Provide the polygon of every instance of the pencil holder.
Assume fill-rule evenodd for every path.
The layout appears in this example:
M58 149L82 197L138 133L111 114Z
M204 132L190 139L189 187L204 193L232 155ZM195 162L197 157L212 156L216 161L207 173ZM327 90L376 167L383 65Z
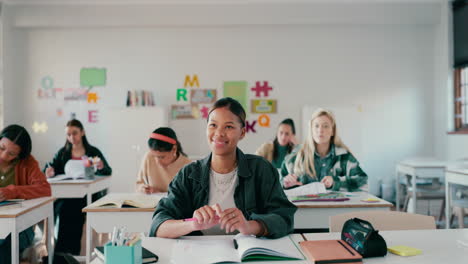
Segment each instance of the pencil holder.
M110 242L105 245L104 249L105 259L105 263L116 264L142 264L142 251L141 240L139 240L131 246L113 246Z

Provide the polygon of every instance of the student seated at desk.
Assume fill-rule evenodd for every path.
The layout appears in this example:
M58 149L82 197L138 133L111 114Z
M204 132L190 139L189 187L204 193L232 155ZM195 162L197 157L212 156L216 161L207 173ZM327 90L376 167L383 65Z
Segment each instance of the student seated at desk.
M70 160L81 160L83 156L92 157L99 157L100 161L98 162L96 175L111 175L112 170L100 150L88 143L82 123L75 119L71 119L66 125L66 141L65 146L60 149L55 155L52 161L48 163L45 168L46 177L53 177L59 174L64 174L65 164ZM58 199L54 204L54 217L59 218L58 235L55 250L57 252L69 253L75 255L79 255L80 251L80 242L82 234L82 229L86 215L81 211L86 205L86 197L73 199ZM98 199L106 194L101 192L92 196L93 201Z
M142 193L149 194L157 192L167 192L169 184L183 166L191 162L183 151L180 143L177 139L175 131L168 127L160 127L153 131L148 141L148 145L150 149L145 155L142 161L136 184L136 190Z
M297 145L297 141L295 137L295 128L293 120L289 118L282 121L278 127L277 132L275 139L271 142L264 143L261 147L256 150L256 154L263 157L272 163L274 167L278 169L281 168L282 163L286 155L291 153L295 145Z
M355 191L367 183L367 175L360 167L358 162L341 140L337 133L336 122L332 113L324 109L319 109L313 113L309 126L308 135L303 145L294 152L286 157L281 169L281 174L283 178L283 188L289 188L317 181L323 182L326 188L334 190L339 190L344 187L349 191Z
M25 128L18 125L10 125L2 130L0 136L0 201L8 199L32 199L47 196L51 196L51 188L44 175L41 171L38 163L35 158L31 155L32 143L29 135ZM6 239L0 239L0 264L7 264L11 263L11 235L8 235ZM33 227L30 227L19 234L19 247L21 252L32 244L34 237Z
M238 232L245 234L275 238L285 236L293 231L294 214L297 209L287 198L281 188L277 169L264 159L255 155L244 154L241 150L237 148L238 141L244 138L246 132L245 123L246 114L240 103L229 97L218 100L209 112L206 133L211 152L206 158L187 165L179 172L169 186L168 197L161 200L154 214L150 232L150 236L174 238L189 234L201 234L212 235Z

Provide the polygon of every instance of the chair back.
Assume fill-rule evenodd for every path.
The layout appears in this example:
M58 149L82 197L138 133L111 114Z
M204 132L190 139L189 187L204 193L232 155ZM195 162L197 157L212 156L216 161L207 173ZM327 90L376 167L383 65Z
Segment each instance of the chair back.
M329 218L329 226L330 232L341 232L344 222L355 217L365 220L371 223L376 230L407 230L430 229L436 229L435 220L433 216L429 216L417 214L414 214L396 211L386 211L376 210L374 211L358 211L336 215Z

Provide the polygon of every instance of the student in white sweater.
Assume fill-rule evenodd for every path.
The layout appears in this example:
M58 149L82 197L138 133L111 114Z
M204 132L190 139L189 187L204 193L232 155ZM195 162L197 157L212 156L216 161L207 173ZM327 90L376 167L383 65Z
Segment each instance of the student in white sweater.
M149 150L144 157L141 164L136 183L136 188L137 192L148 194L159 192L167 192L169 184L182 167L191 162L183 151L180 143L177 139L175 131L168 127L160 127L153 131L148 141Z

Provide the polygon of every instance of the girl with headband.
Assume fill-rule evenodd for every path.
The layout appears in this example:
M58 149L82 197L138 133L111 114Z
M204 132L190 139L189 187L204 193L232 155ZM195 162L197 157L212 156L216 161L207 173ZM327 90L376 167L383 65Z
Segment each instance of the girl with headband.
M177 139L176 133L170 127L160 127L151 133L148 140L149 151L145 155L142 161L140 169L137 177L136 186L136 190L139 192L149 194L157 192L167 192L169 184L183 166L191 162L183 151L180 143Z

